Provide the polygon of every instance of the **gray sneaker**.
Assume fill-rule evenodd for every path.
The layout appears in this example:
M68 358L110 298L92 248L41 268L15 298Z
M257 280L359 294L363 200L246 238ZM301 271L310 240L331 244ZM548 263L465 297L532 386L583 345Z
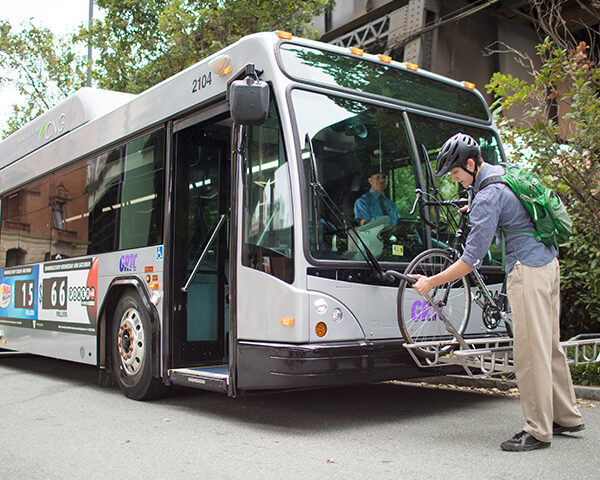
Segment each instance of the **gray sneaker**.
M511 439L506 441L501 444L501 450L520 452L550 447L551 443L549 442L543 442L538 440L528 432L522 431L513 436Z
M553 422L553 435L559 435L565 433L571 433L578 432L582 431L586 429L585 424L581 424L576 426L568 427L562 426L558 424L555 422Z

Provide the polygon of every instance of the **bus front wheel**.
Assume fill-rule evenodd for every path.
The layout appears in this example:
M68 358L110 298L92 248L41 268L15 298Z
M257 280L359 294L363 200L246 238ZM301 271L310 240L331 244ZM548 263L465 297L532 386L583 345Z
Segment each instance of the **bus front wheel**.
M112 324L112 353L113 367L118 385L127 397L138 400L144 400L156 397L163 393L164 387L161 380L152 376L152 328L148 313L137 295L133 293L125 293L119 298Z

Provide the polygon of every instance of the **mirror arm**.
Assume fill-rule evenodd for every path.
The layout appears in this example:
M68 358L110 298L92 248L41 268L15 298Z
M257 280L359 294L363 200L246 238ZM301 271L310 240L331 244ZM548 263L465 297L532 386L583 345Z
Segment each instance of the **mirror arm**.
M246 78L250 76L254 78L258 81L260 76L262 75L264 71L256 68L254 64L248 63L234 74L227 82L226 99L229 103L230 89L231 85L234 81L239 80Z

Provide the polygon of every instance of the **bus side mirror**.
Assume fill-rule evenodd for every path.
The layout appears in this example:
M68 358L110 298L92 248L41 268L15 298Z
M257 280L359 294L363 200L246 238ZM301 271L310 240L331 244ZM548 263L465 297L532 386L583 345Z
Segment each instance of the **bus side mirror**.
M244 125L259 125L264 123L268 115L269 107L269 88L266 82L248 77L242 80L237 80L231 83L229 95L231 110L231 116L235 122Z

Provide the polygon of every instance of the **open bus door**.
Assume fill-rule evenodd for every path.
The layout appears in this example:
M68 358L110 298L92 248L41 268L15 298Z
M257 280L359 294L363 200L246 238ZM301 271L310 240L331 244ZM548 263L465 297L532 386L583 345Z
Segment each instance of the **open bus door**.
M217 114L212 110L174 124L173 145L173 196L171 228L172 284L170 335L170 378L175 383L190 384L227 392L229 370L228 365L228 341L229 307L228 295L229 257L228 235L229 229L231 123L226 106L222 105Z

